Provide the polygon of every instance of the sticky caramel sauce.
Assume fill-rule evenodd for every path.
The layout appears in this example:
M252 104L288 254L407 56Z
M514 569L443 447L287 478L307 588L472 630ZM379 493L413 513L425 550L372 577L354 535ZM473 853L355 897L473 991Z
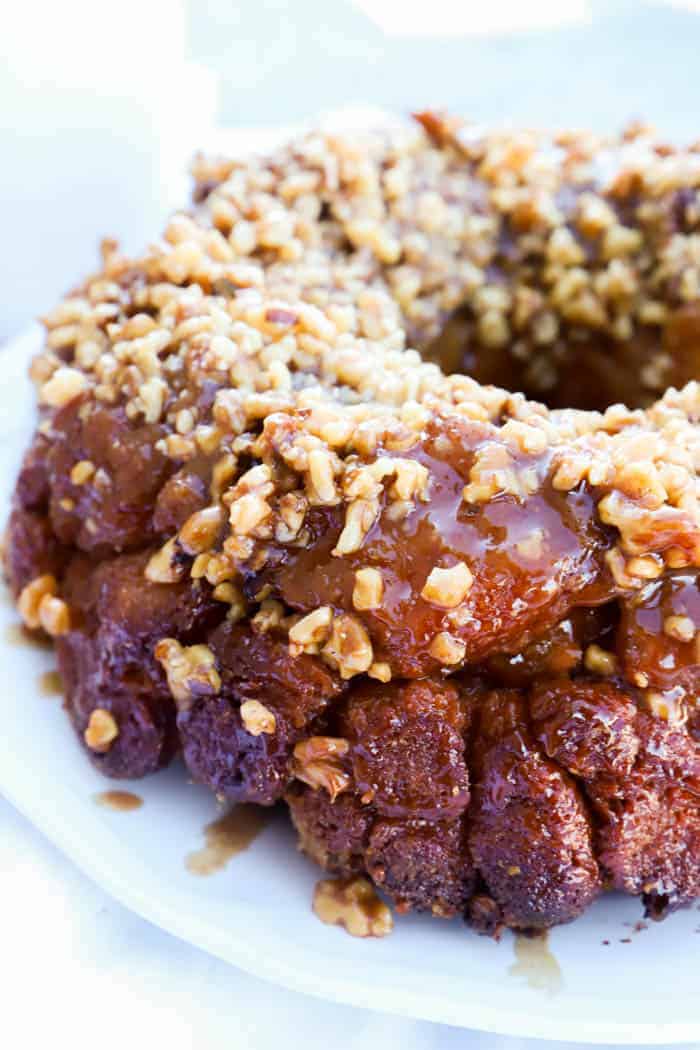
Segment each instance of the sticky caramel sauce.
M39 690L42 695L47 697L58 696L62 695L63 689L61 676L55 668L44 672L39 676Z
M534 936L516 935L514 941L515 961L508 970L510 976L524 978L529 988L554 995L561 990L563 979L559 964L549 947L547 932Z
M219 818L205 827L205 846L199 850L191 852L185 859L185 867L192 875L203 876L214 874L224 869L231 859L248 848L269 820L269 811L262 807L243 804L234 807Z
M429 648L438 631L448 631L467 645L471 663L521 642L528 630L540 637L547 627L559 621L571 605L598 605L612 593L602 557L611 540L597 522L592 494L582 489L564 493L554 489L546 479L551 468L551 450L515 463L514 470L529 470L538 487L524 500L508 494L488 501L465 502L464 491L487 434L482 426L454 420L428 426L424 439L401 455L425 468L430 479L430 499L410 501L405 514L393 515L394 505L386 502L357 551L338 559L333 553L344 519L342 507L315 508L304 520L312 541L304 548L284 547L261 575L261 582L270 582L288 604L304 613L324 605L350 610L356 570L370 565L381 570L384 587L381 606L360 616L372 638L375 660L389 662L395 677L421 677L437 669ZM461 561L468 565L474 577L458 624L445 610L422 598L422 588L431 569Z
M95 802L100 805L118 812L129 812L140 808L143 804L143 799L139 796L130 792L121 790L108 790L95 795Z

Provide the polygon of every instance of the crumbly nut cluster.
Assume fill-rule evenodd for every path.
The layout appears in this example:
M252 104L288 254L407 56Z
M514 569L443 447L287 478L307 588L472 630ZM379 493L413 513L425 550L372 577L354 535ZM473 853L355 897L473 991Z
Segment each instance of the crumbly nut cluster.
M392 915L387 905L381 900L368 879L361 877L320 880L316 886L313 899L313 909L318 918L325 923L335 925L342 925L351 936L362 937L380 937L389 934L393 927Z
M330 607L322 606L298 620L289 629L290 655L295 656L305 653L311 655L320 654L329 665L339 672L341 678L347 679L370 670L374 663L372 643L366 628L359 618L350 614L342 613L335 615Z

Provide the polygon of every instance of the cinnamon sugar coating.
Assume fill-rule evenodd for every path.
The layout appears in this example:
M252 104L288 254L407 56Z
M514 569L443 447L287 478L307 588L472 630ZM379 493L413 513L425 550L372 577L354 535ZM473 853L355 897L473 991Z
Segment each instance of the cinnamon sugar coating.
M614 138L488 131L433 114L360 134L310 133L264 156L229 160L197 158L192 206L170 218L161 240L133 259L105 241L101 267L46 317L47 343L32 365L41 418L17 480L6 559L10 585L28 624L55 636L70 716L93 761L111 776L153 772L181 748L191 775L228 799L270 804L285 796L304 849L336 875L367 874L402 909L466 915L478 929L533 928L570 920L610 885L641 896L655 915L700 896L698 826L700 483L700 151L671 148L641 126Z

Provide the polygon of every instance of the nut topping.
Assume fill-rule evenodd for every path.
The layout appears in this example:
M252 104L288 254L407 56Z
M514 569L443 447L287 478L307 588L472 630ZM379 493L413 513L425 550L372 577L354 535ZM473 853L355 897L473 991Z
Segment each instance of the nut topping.
M361 876L348 879L333 879L319 880L314 891L313 909L318 918L324 923L334 925L342 925L351 936L360 937L382 937L390 933L393 927L393 920L389 908L379 897L369 881Z
M18 599L18 609L26 626L33 630L41 628L48 634L53 637L63 634L70 630L70 612L66 603L56 596L57 584L54 576L47 574L36 578L24 587Z
M461 604L469 592L473 582L472 573L464 562L460 562L447 569L436 567L432 569L421 592L421 596L427 601L442 608L452 609Z
M100 754L107 753L119 735L119 727L113 715L107 710L100 708L95 708L90 715L87 727L84 733L84 739L88 748Z
M154 583L161 583L165 584L177 582L185 576L187 571L187 565L180 552L176 538L172 538L166 542L162 548L151 556L145 570L146 579Z
M274 734L276 727L276 719L274 713L257 700L248 700L243 703L240 708L241 719L246 730L256 737L262 734Z
M321 651L327 662L339 671L341 678L347 679L364 672L368 671L373 662L373 648L368 634L360 620L348 614L343 614L334 618L329 639Z
M171 638L164 638L157 643L154 652L155 658L160 662L166 674L169 688L179 710L187 710L198 697L218 694L221 686L221 680L217 670L214 654L206 645L200 644L184 647L176 640Z
M352 598L354 608L359 611L365 611L380 608L383 595L383 582L381 572L373 568L365 568L355 571L355 583Z

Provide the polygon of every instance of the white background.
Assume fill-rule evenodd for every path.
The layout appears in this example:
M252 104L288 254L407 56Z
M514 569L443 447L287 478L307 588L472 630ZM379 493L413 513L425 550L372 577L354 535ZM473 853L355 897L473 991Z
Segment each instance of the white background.
M59 0L49 3L0 1L2 60L0 64L0 339L17 331L91 267L100 234L117 234L133 249L155 234L163 215L183 195L186 158L198 144L209 140L214 123L250 127L301 120L337 106L364 103L407 109L436 103L487 121L612 127L632 116L650 117L673 137L700 138L700 20L697 3L608 3L591 0L469 3L326 0L210 0L206 3ZM285 1047L380 1048L533 1047L530 1041L503 1040L326 1004L271 987L172 939L111 902L0 798L0 981L3 1036L12 1050L68 1042L75 1048L133 1046L270 1048ZM21 702L6 682L4 703ZM36 771L51 791L51 770Z

